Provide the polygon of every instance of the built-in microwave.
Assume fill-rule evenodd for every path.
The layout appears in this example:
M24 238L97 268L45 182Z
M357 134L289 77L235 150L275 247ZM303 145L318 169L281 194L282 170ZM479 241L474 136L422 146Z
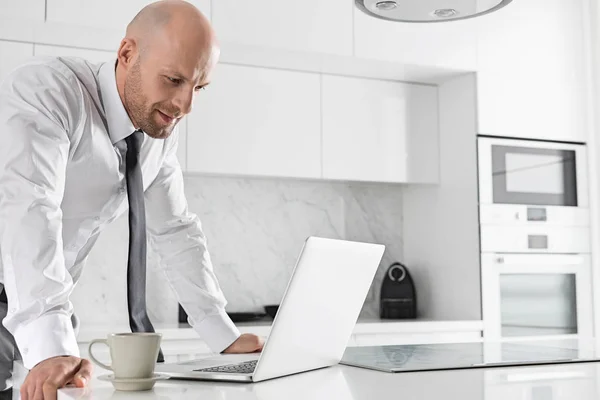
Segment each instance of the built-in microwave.
M508 223L522 223L557 224L565 226L589 226L587 162L586 145L541 141L498 138L479 136L478 141L478 164L479 186L480 220L481 224Z

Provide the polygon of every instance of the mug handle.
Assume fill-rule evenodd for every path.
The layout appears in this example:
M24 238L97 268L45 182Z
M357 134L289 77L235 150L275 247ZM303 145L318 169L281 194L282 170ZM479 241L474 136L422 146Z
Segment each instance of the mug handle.
M105 369L113 371L113 370L112 366L104 364L94 357L92 353L92 346L97 343L102 343L108 346L109 346L108 343L107 339L95 339L90 342L90 343L88 347L88 352L90 357L94 363Z

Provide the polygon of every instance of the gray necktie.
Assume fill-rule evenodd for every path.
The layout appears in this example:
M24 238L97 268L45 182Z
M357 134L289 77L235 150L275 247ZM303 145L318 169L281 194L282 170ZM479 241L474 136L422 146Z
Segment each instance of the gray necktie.
M142 175L139 160L139 155L144 133L140 129L136 131L125 139L127 145L126 162L126 176L129 207L129 249L127 279L128 283L128 289L127 294L130 325L132 332L155 332L147 314L146 305L146 230L144 196ZM164 357L160 349L157 361L163 363Z

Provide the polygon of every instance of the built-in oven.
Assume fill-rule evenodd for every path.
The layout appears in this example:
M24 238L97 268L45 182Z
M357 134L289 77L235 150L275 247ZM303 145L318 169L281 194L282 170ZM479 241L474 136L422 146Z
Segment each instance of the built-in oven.
M496 253L481 253L482 292L482 302L485 338L492 339L561 336L591 337L593 330L591 267L589 254L527 254L494 252Z
M587 165L586 145L528 140L498 138L479 136L478 141L478 156L479 196L481 223L528 223L571 225L589 225Z

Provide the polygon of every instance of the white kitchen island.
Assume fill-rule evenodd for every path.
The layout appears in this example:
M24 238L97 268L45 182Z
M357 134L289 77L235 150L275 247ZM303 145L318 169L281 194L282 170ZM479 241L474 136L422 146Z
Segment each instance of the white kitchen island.
M190 399L213 400L292 400L296 399L359 400L399 399L422 400L454 399L467 400L587 400L597 399L600 393L600 363L577 363L530 367L487 368L393 374L340 365L333 367L252 384L171 380L157 382L153 390L144 392L116 392L110 383L98 380L97 376L107 372L96 368L94 378L86 389L65 388L59 391L58 400L85 399L103 400L108 399L142 399L169 400Z
M94 368L94 377L85 389L67 388L60 390L58 399L93 399L97 400L112 399L153 399L168 400L172 399L233 400L277 400L314 399L351 400L407 399L426 400L430 399L491 400L583 400L600 398L600 362L573 362L530 366L496 367L396 373L383 372L343 365L336 366L256 383L231 383L204 381L166 380L157 382L152 391L138 392L117 392L109 382L102 381L97 378L110 372L98 367ZM555 343L577 349L578 359L599 359L593 343L583 340L579 342L566 340ZM194 358L191 353L165 349L165 362L172 362ZM492 363L500 354L499 350L506 347L485 343L485 359ZM538 341L520 342L529 349L542 343ZM476 347L483 343L471 343ZM88 355L84 349L81 356ZM204 357L210 354L196 354ZM467 351L459 354L467 356Z

